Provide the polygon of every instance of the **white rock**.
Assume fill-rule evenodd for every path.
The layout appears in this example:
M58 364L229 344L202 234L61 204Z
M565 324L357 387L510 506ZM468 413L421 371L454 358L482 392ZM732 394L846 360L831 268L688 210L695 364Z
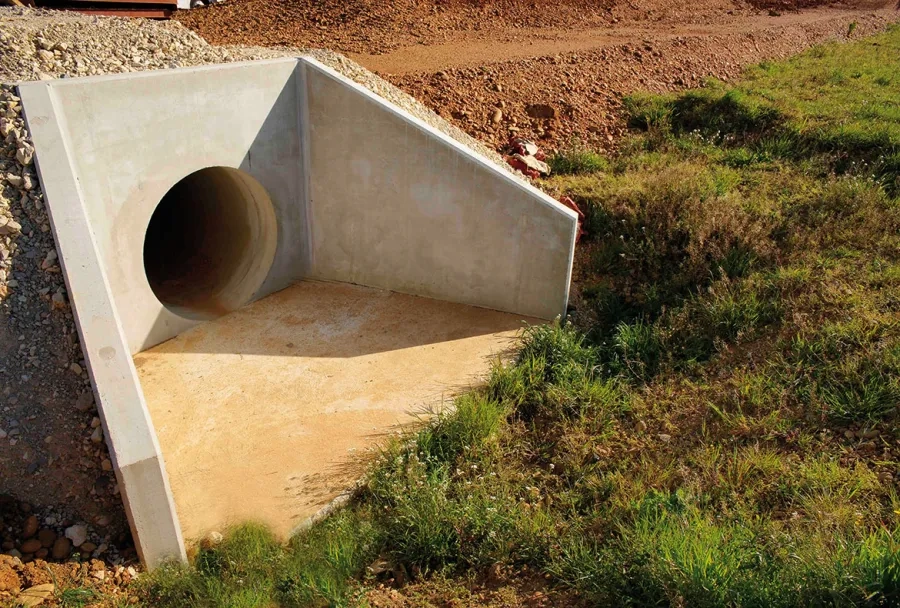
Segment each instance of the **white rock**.
M206 542L211 546L215 546L223 542L224 538L220 532L216 531L210 531L206 537Z
M58 256L56 250L52 249L47 253L40 267L44 270L48 269L55 265Z
M65 530L65 536L72 541L73 546L78 547L82 545L87 540L87 529L85 525L77 524L72 526L71 526Z
M32 163L34 151L31 147L27 146L23 146L17 149L16 156L16 160L24 166L28 166Z
M51 308L55 310L61 310L67 307L66 299L64 293L57 291L51 297Z

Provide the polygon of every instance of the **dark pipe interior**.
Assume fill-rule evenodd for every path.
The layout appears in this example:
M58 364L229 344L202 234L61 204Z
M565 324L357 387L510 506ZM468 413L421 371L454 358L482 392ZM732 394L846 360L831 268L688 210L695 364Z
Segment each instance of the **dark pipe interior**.
M260 203L246 186L245 179L251 179L235 169L212 167L192 173L173 186L163 198L152 215L146 233L143 251L146 276L155 295L166 307L182 314L208 316L218 316L234 308L233 292L253 269L247 258L259 254L260 239L267 236L260 233L261 215Z

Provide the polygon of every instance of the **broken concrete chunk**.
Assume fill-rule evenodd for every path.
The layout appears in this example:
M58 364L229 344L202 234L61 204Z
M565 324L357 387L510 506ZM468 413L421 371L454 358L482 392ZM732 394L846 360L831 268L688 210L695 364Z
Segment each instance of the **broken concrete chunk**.
M549 165L545 162L539 160L533 156L517 154L512 157L525 164L528 168L538 172L540 175L549 175L551 170Z

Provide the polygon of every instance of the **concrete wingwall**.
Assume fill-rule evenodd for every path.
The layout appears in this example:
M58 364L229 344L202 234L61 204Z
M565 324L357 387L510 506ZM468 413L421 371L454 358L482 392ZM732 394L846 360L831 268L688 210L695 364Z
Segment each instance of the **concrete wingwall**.
M269 195L277 218L277 248L270 270L251 299L261 298L305 277L359 284L547 319L565 313L576 222L575 213L450 138L314 60L290 58L176 70L73 79L24 85L26 98L43 90L52 104L101 257L132 355L168 339L197 324L198 318L159 303L145 277L142 245L150 217L168 191L188 174L211 167L237 168L256 179Z
M317 278L347 282L548 319L565 314L577 221L575 213L459 143L321 64L304 58L301 67L304 73L308 136L309 213L311 230L311 275Z
M164 196L188 175L212 167L240 170L266 190L278 225L274 260L249 300L258 299L307 278L351 283L550 320L565 312L577 226L575 214L536 189L414 117L313 60L288 58L195 68L27 83L19 88L36 151L36 159L62 267L110 452L141 558L151 567L170 557L185 559L185 547L161 448L132 356L204 322L161 302L149 284L143 248L150 221Z

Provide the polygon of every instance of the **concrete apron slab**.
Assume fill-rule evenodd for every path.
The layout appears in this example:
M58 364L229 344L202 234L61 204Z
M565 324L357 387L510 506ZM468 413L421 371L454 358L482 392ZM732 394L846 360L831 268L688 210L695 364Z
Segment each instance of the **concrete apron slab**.
M346 284L304 281L223 317L194 328L133 357L164 455L181 528L189 542L228 524L257 521L267 524L283 538L356 482L375 453L374 448L392 434L421 420L425 411L447 405L457 393L483 380L492 362L511 350L517 332L526 324L541 321L485 309Z
M186 559L183 531L190 537L248 517L265 520L283 533L323 504L355 475L349 450L373 445L379 435L408 422L415 411L472 382L527 316L549 320L565 312L577 229L575 213L429 125L314 60L286 59L23 84L19 87L58 251L110 454L141 560L151 568L168 559ZM366 286L371 289L306 282L310 279Z

